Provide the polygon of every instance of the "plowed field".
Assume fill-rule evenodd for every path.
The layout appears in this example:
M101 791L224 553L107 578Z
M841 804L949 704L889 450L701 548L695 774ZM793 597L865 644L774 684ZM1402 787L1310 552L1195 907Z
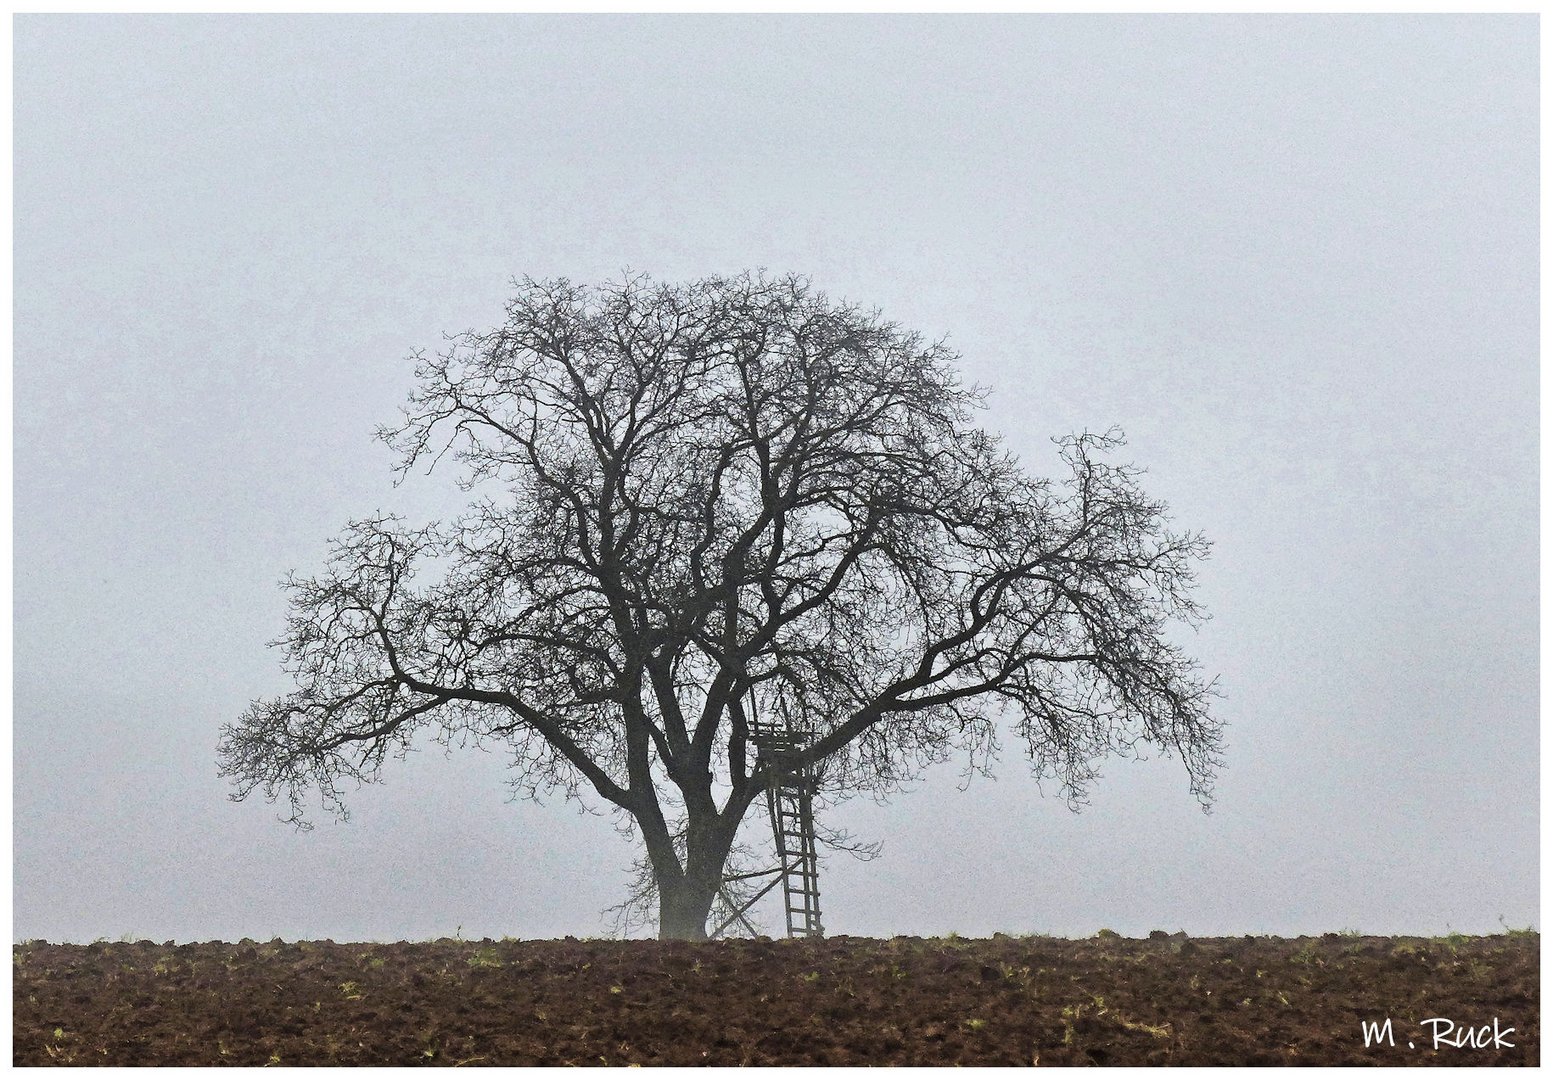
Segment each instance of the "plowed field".
M1530 933L1477 938L1184 938L1062 940L1054 938L749 940L699 944L644 941L462 941L380 944L214 942L176 946L148 942L14 946L14 1062L18 1065L327 1065L1248 1064L1538 1064L1540 937ZM1367 1048L1360 1024L1391 1018L1390 1036Z

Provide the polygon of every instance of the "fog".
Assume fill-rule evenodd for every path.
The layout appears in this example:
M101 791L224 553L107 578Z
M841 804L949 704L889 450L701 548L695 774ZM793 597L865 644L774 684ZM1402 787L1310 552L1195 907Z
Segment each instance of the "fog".
M1061 473L1052 435L1119 426L1176 523L1214 541L1198 595L1215 618L1187 641L1224 693L1226 759L1211 815L1199 811L1177 760L1112 761L1081 814L1036 788L1016 751L986 780L945 765L885 805L859 798L826 819L884 847L874 863L833 855L821 867L825 925L832 934L1147 933L1485 932L1538 923L1538 25L1536 17L17 17L15 22L13 938L49 940L603 935L635 852L602 816L508 800L501 755L427 748L351 797L352 820L297 833L260 800L232 804L214 764L219 725L289 685L272 650L286 614L279 578L321 566L327 540L349 518L384 509L418 520L451 515L465 497L440 473L394 489L388 452L369 437L411 390L410 353L456 331L497 325L514 275L600 281L629 269L676 281L756 267L792 272L960 350L967 379L992 388L984 419L1035 474Z

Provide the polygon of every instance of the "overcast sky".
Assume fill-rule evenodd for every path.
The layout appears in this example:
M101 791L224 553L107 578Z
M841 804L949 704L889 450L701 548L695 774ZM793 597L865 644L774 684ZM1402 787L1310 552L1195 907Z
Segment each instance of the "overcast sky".
M507 801L499 755L419 753L352 798L353 820L298 834L261 801L231 804L214 762L219 725L288 685L268 642L283 629L282 574L316 569L342 522L378 509L432 519L461 505L448 479L392 488L389 453L369 438L411 389L408 354L452 332L498 324L513 275L600 281L628 268L673 281L755 267L794 272L959 349L968 378L994 388L985 419L1036 474L1061 470L1050 436L1118 425L1177 522L1214 540L1199 595L1216 617L1189 645L1221 682L1228 751L1213 814L1199 812L1178 761L1113 762L1081 815L1040 794L1012 752L991 783L942 768L886 806L859 799L830 820L884 846L873 864L832 856L821 870L830 933L1147 933L1483 932L1538 923L1538 30L1536 17L789 17L169 18L20 16L15 23L14 938L401 938L602 935L634 852L604 818Z

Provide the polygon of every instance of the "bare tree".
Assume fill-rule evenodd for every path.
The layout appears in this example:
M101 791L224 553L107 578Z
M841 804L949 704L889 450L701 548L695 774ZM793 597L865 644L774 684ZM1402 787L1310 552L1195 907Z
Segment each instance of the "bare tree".
M255 704L222 734L220 766L237 791L286 798L298 824L310 792L342 815L341 781L370 779L421 732L507 745L523 786L596 796L624 813L646 851L663 937L702 938L736 833L773 766L750 743L754 714L813 730L815 738L783 767L822 762L829 792L883 791L953 753L993 754L1001 725L1027 749L1035 772L1077 803L1103 757L1146 743L1180 755L1193 791L1206 806L1220 742L1210 688L1167 632L1203 617L1189 594L1205 540L1168 531L1162 506L1139 491L1134 470L1103 461L1118 439L1086 434L1059 441L1070 476L1060 483L1030 477L971 417L981 393L959 383L953 352L855 306L830 301L801 278L745 274L673 286L638 277L596 287L523 280L498 331L456 337L442 354L417 356L417 383L400 426L380 432L406 469L451 457L473 502L458 521L416 529L386 517L350 523L320 576L290 579L291 616L281 644L297 691Z

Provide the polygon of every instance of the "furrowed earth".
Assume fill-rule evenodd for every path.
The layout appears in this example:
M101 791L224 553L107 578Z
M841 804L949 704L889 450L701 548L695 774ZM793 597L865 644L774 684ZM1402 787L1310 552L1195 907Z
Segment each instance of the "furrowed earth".
M14 946L13 1062L17 1065L942 1065L1343 1064L1538 1065L1540 936L1528 931L1485 937L1189 938L1157 932L1150 939L1040 937L751 940L719 942L450 940L386 944L315 942L25 944ZM1366 1047L1362 1024L1388 1020L1391 1039Z

